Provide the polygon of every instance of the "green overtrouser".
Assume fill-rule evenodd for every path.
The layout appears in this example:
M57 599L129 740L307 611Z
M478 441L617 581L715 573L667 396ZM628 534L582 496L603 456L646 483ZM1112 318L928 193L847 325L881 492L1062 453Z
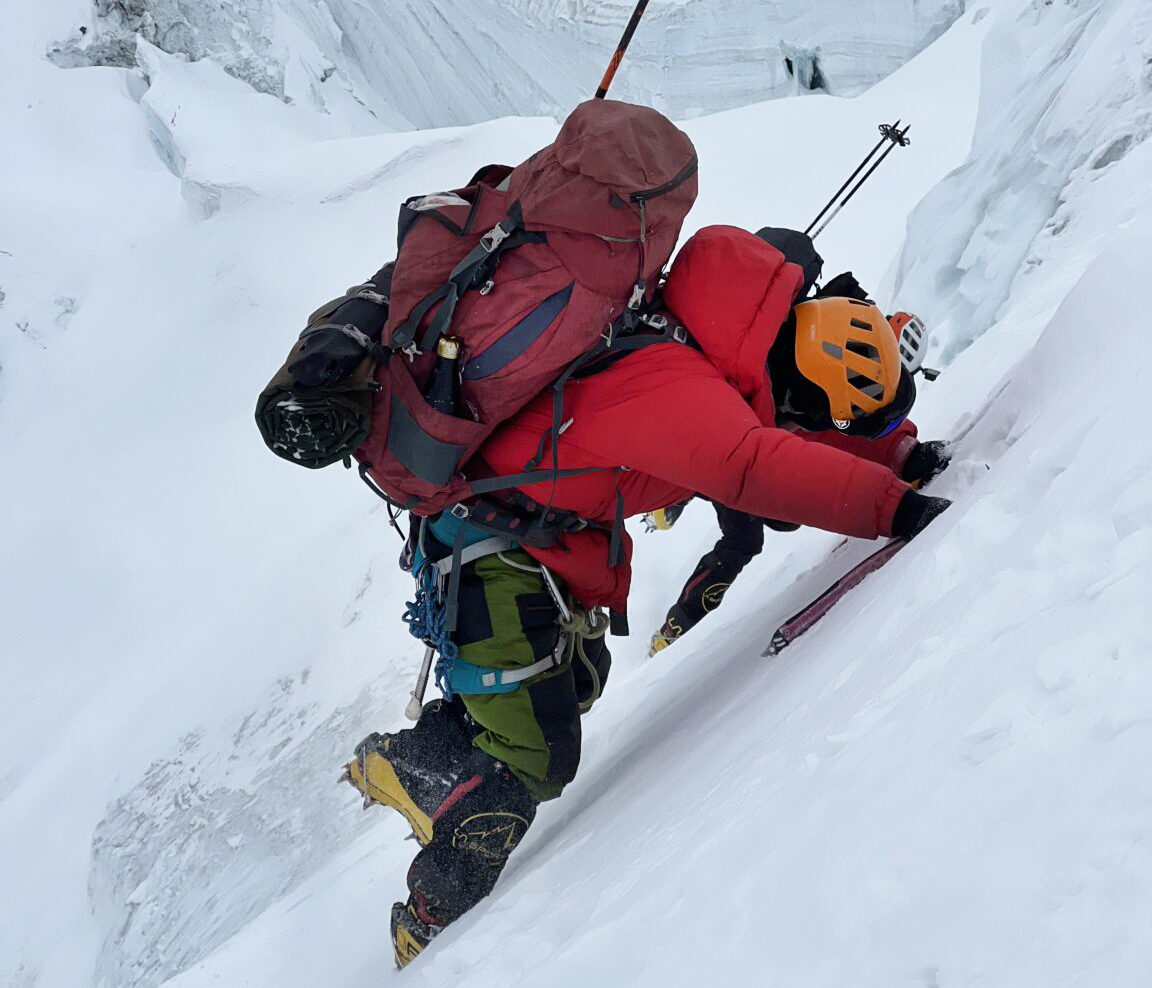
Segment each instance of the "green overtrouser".
M581 741L580 708L605 682L611 659L602 636L584 639L585 662L578 651L575 662L565 654L561 664L523 681L512 692L468 694L460 696L470 715L482 729L473 743L507 765L539 802L555 798L574 777L579 763ZM461 567L457 627L453 636L463 660L493 670L518 670L556 653L562 643L558 609L544 581L538 563L520 549L482 557Z

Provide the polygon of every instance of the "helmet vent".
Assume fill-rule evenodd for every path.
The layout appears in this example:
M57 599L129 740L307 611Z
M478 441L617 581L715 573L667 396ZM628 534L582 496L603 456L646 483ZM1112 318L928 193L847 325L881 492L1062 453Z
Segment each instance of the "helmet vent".
M850 323L853 327L870 332L872 331L872 327L870 323L866 322L855 317L850 320Z
M870 360L880 362L880 354L878 349L874 345L860 340L851 339L846 341L845 346L848 351Z
M883 398L884 393L884 389L882 384L873 380L862 374L858 373L850 373L847 378L849 386L853 387L873 400L879 400Z

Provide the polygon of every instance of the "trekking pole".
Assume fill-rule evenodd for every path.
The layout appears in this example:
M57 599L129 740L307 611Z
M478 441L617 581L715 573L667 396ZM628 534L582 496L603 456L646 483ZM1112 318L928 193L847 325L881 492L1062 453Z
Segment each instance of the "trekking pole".
M805 235L813 228L855 178L864 168L872 158L883 146L887 140L887 136L882 136L880 141L865 157L859 165L825 205L805 230ZM886 125L880 125L882 134ZM899 126L899 119L893 127Z
M908 146L911 140L906 136L910 128L910 123L900 131L898 119L894 125L883 124L878 127L882 136L880 141L869 153L804 231L807 235L856 177L869 163L886 142L890 142L888 146L825 220L811 236L813 240L820 234L843 207L854 195L889 153L897 146Z
M615 52L596 92L594 98L600 99L604 98L647 5L648 0L638 0L637 4L623 34L620 42Z
M410 699L405 709L405 716L412 721L418 720L422 710L424 697L430 672L432 658L435 650L430 644L426 649L418 677Z

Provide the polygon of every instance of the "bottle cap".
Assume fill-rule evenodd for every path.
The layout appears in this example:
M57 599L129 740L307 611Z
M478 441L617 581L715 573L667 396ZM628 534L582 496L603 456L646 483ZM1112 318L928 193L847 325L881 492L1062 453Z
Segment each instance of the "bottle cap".
M451 337L441 337L437 344L437 351L438 355L445 358L454 360L459 357L460 348L460 344L458 339Z

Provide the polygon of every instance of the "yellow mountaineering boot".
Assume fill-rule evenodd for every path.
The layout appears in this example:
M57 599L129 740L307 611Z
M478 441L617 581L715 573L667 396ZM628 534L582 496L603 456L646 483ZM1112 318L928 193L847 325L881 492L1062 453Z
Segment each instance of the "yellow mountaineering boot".
M438 804L432 805L420 799L419 778L406 775L402 780L388 754L396 736L372 734L357 747L357 757L346 765L342 781L348 781L365 796L365 808L375 803L389 806L399 811L407 820L420 844L427 845L432 837L432 814Z
M397 966L404 967L420 954L438 933L490 893L507 860L531 824L538 804L526 785L506 765L472 744L477 727L465 714L463 704L434 701L425 707L415 727L392 734L371 734L356 748L355 759L346 766L343 778L363 794L366 806L376 803L393 807L405 817L422 847L407 871L408 899L392 906L390 929Z
M409 896L408 903L395 903L392 908L391 921L391 929L396 965L402 969L416 957L442 928L421 918L417 896Z
M647 532L667 530L674 526L689 501L685 501L646 513L641 517Z
M392 807L404 816L420 844L426 846L432 839L434 814L455 785L473 751L471 731L455 705L442 700L435 700L426 705L416 726L390 734L371 733L356 747L354 759L346 765L341 780L351 783L363 796L365 808L375 803Z
M476 749L461 779L436 812L434 837L416 856L407 873L409 899L392 907L391 930L397 966L402 968L418 955L443 928L455 921L491 892L509 857L534 820L537 803L523 782L503 763Z
M674 614L670 614L664 624L651 638L647 656L651 657L677 640L683 633L683 628L679 620Z

